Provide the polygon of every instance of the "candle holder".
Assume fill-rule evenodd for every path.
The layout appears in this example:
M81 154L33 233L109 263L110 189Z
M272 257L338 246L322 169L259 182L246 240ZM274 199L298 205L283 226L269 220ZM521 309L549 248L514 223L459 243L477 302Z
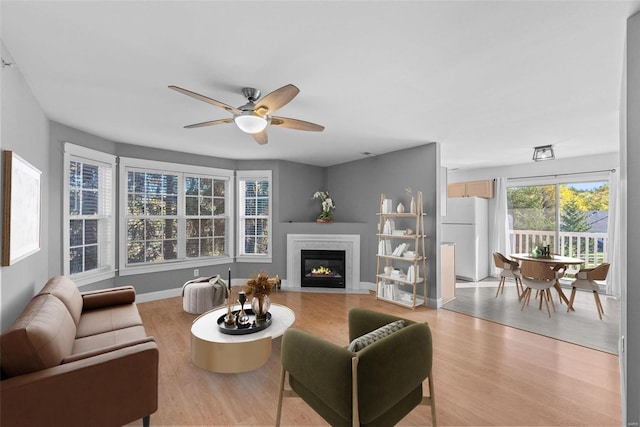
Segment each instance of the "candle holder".
M244 309L244 303L248 300L244 291L239 291L238 301L241 305L241 311L237 314L236 323L237 327L245 327L250 325L250 320L247 314Z
M235 325L235 317L233 313L232 312L232 302L230 280L229 281L227 295L227 312L224 318L224 324L227 326L231 326Z

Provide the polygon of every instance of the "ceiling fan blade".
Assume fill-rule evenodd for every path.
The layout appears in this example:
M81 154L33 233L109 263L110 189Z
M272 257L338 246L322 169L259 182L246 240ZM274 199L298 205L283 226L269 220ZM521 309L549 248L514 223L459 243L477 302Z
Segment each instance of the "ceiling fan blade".
M273 113L288 103L299 93L299 89L294 84L288 84L270 93L258 101L255 110L259 114L264 115Z
M189 129L194 128L210 126L228 123L233 123L233 118L228 118L226 119L222 119L198 123L185 126L183 127Z
M259 131L261 132L251 134L256 141L257 143L262 145L267 144L268 140L268 138L266 130Z
M224 109L234 114L239 114L242 112L236 108L229 105L188 90L180 87L171 85L169 88L194 98L210 104Z
M324 130L324 126L309 122L301 120L282 117L271 117L271 121L270 124L276 126L293 129L307 131L313 131L320 132Z

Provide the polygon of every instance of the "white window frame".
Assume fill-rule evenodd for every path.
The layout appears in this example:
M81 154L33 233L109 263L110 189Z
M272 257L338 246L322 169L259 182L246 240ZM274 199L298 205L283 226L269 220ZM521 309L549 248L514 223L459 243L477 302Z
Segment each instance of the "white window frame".
M78 286L82 286L99 281L115 277L116 267L116 257L115 253L116 239L115 214L114 210L116 197L116 156L66 142L64 146L63 187L63 212L62 225L63 235L62 254L63 274L69 276ZM110 183L110 193L104 194L104 188L99 188L99 213L95 218L107 226L98 228L98 238L99 252L97 269L70 275L69 255L70 251L70 220L73 219L69 212L70 196L69 192L70 178L69 168L72 161L98 165L109 169L106 175L100 177L100 187Z
M121 157L119 172L119 246L119 272L120 276L190 268L223 264L233 263L234 245L235 240L233 223L234 219L234 187L233 170L188 165L142 159ZM178 190L178 259L160 262L127 265L127 174L129 168L144 169L160 173L174 173L179 175ZM227 256L192 258L187 258L185 250L186 236L186 220L184 200L184 175L193 176L203 175L228 180L225 203Z
M274 192L271 170L249 170L245 171L236 171L236 187L238 191L237 240L237 247L236 262L267 263L272 263L273 243L273 202ZM257 180L267 180L269 184L269 197L268 206L269 214L267 218L268 224L267 228L268 236L268 254L242 254L244 246L244 221L245 217L243 208L244 204L244 195L240 194L242 186L240 182L251 178Z

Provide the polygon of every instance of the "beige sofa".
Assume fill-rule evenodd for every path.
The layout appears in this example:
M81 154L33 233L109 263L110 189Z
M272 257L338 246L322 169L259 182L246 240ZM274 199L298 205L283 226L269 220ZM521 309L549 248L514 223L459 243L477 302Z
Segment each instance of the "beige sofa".
M13 324L0 337L0 360L2 371L0 386L0 426L120 426L141 418L145 426L149 425L150 415L157 410L159 353L154 338L147 336L135 303L135 290L130 286L81 293L68 277L58 276L49 280L42 290L32 299Z

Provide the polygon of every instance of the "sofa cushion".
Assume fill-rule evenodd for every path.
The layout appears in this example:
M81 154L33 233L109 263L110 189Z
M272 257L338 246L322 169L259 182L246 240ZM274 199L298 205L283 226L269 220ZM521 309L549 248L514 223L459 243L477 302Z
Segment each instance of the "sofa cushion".
M357 352L369 345L399 330L405 326L404 320L398 320L382 326L377 329L352 340L349 346L349 350L353 352Z
M113 306L117 305L134 303L136 296L134 287L129 285L119 287L83 292L81 294L83 301L83 311Z
M105 308L84 311L80 319L76 334L76 338L80 338L93 335L143 324L137 308L135 304L132 303Z
M65 276L55 276L48 281L39 293L38 295L50 294L61 300L70 312L77 326L79 323L83 306L83 299L76 285L72 280Z
M70 354L73 348L76 331L76 325L67 308L61 300L52 295L36 295L30 302L14 323L0 338L0 356L4 375L10 377L29 373L59 365L64 357Z
M144 327L140 325L101 333L76 339L72 349L71 354L76 354L83 353L110 346L122 344L131 341L139 340L143 338L147 337Z

